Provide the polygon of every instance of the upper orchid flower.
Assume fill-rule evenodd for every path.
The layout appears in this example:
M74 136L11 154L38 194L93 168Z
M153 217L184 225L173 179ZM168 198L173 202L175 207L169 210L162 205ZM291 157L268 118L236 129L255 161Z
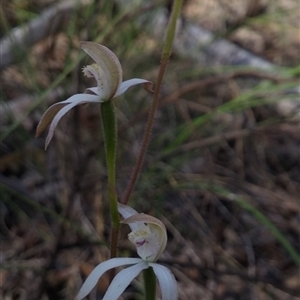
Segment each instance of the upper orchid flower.
M159 220L149 215L143 214L138 214L135 210L128 206L119 204L119 212L125 219L121 222L129 225L132 231L128 236L129 240L136 246L138 255L142 258L113 258L100 264L93 270L84 283L76 297L75 300L80 300L87 296L95 286L102 275L107 271L113 268L126 265L134 265L123 270L116 275L104 296L103 300L117 300L134 278L143 270L152 267L154 272L158 279L161 288L162 300L174 300L178 299L177 283L174 276L169 269L155 262L160 256L166 247L167 239L166 229L163 223Z
M90 102L97 103L108 101L123 94L129 87L139 84L143 84L144 88L149 91L153 90L151 81L136 78L128 80L122 82L122 68L118 59L114 53L105 46L91 42L81 42L81 47L96 63L87 66L83 68L84 75L88 77L94 77L97 82L97 87L88 88L84 93L74 95L64 101L56 103L49 108L42 117L37 127L36 136L39 136L48 126L51 123L45 144L45 149L48 146L53 136L55 128L60 120L69 110L78 105Z

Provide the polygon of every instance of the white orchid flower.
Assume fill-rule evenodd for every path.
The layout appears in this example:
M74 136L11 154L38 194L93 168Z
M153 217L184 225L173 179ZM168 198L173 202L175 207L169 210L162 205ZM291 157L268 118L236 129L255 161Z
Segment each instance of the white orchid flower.
M140 214L130 207L125 205L119 204L119 212L125 219L121 222L129 225L132 231L128 236L129 240L136 246L138 255L142 258L113 258L100 264L93 270L84 283L76 297L75 300L80 300L87 296L96 285L100 277L107 271L120 266L133 265L120 271L114 278L104 296L103 300L117 300L119 296L123 293L133 279L143 270L152 267L161 288L162 300L174 300L178 299L178 294L177 283L174 276L168 268L155 262L164 250L167 242L167 235L165 226L161 221L149 215L144 214Z
M152 91L152 84L150 81L136 78L128 80L122 82L122 67L117 57L111 50L104 46L93 42L81 42L81 47L96 63L87 66L83 68L83 73L88 77L94 77L97 82L97 87L88 88L84 93L74 95L64 101L56 103L50 107L48 109L41 118L36 131L36 136L39 136L48 126L50 123L49 132L45 144L45 149L48 146L53 136L55 128L60 120L69 110L78 105L88 103L99 103L112 100L112 99L121 95L129 88L134 85L143 84L144 88L149 91Z

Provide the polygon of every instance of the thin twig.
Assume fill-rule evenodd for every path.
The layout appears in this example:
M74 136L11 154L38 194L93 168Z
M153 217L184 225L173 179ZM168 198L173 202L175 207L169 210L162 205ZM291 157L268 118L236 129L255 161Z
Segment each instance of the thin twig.
M172 12L168 26L167 31L166 39L162 55L162 59L161 64L159 70L157 82L156 87L154 93L152 105L150 109L145 131L141 147L140 152L133 170L128 187L122 200L122 204L127 204L134 187L143 163L144 158L146 150L148 146L154 121L155 113L159 104L160 97L160 91L164 75L171 52L174 36L175 36L176 22L180 13L182 2L181 0L178 1L174 2L174 4Z

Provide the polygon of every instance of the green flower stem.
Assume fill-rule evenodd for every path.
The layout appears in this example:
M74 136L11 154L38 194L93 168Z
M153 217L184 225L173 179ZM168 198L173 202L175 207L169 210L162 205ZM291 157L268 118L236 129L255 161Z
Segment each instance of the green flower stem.
M114 106L112 101L108 101L101 104L101 115L103 132L105 148L107 167L108 177L108 194L110 205L111 222L112 226L111 237L111 246L110 250L111 258L116 257L117 253L118 236L120 220L119 221L118 204L118 200L116 191L115 176L116 155L117 141L117 125Z
M144 134L143 140L141 146L140 152L138 157L132 174L130 180L129 184L122 200L122 204L127 204L129 200L137 179L143 163L144 158L149 142L154 121L154 117L159 103L159 98L161 86L164 74L167 64L169 58L171 53L176 27L176 23L180 13L183 0L175 0L173 4L172 11L169 21L167 29L165 42L162 53L161 63L160 67L152 104L150 110Z
M144 270L143 272L144 276L145 292L145 299L148 300L155 300L156 292L156 277L152 267L148 267L150 268Z
M176 23L181 11L182 4L183 0L175 0L173 4L172 10L167 29L165 42L162 54L162 61L165 60L167 61L169 59L171 52L174 38L176 29Z

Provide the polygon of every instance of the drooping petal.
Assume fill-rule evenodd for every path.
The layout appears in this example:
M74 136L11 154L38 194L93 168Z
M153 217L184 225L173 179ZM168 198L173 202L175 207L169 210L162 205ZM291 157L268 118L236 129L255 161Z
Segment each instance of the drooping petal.
M119 267L120 266L133 264L137 264L141 262L141 259L137 258L113 258L99 264L90 274L87 278L76 297L75 296L75 300L80 300L87 296L96 285L100 277L107 271L113 268Z
M99 102L99 100L98 96L82 94L78 94L73 96L72 95L73 100L72 101L68 100L68 102L64 101L57 104L60 109L57 113L57 108L58 107L53 106L49 108L43 116L41 121L43 120L44 116L48 118L44 119L47 120L48 124L51 122L48 133L45 143L45 148L46 150L54 134L54 131L58 123L63 116L74 107L80 104L82 104L90 102ZM48 112L49 115L47 116L44 115ZM64 103L68 103L69 101L70 103L66 105ZM53 112L56 112L56 113L55 117ZM64 107L59 106L61 105L65 105ZM77 96L76 98L75 100L75 96Z
M178 288L176 280L174 276L170 270L164 266L161 265L156 263L149 263L149 267L150 265L152 267L157 278L160 286L162 296L162 300L177 300L178 298Z
M141 259L140 262L137 264L127 268L119 272L115 277L111 283L105 295L104 296L103 300L117 300L118 298L124 291L128 286L133 279L143 270L149 267L149 265L143 261Z
M111 50L104 46L93 42L84 41L86 42L81 42L81 46L84 51L91 57L92 57L97 64L101 70L98 75L102 77L101 79L104 85L106 83L109 89L109 93L106 100L110 100L113 97L122 81L122 68L120 62L116 56Z
M113 97L115 97L114 98L119 96L122 94L127 91L127 89L135 85L142 84L146 91L153 92L152 87L153 87L153 83L150 81L142 79L135 78L133 79L127 80L121 83L121 84Z
M85 100L93 102L92 99L96 99L94 95L78 94L76 94L65 100L61 102L56 103L49 107L43 115L37 127L36 132L36 137L40 135L48 126L51 122L59 110L61 109L68 104L76 100L85 98Z
M149 252L144 249L137 246L139 245L135 243L137 247L138 254L144 259L148 261L156 261L164 250L166 246L167 242L167 234L166 229L163 223L155 217L140 213L142 214L136 214L129 217L121 222L129 225L136 224L137 229L133 230L136 234L141 236L141 238L145 240L143 247L148 247ZM148 238L144 227L146 222L151 233L152 234L148 234ZM157 252L152 254L151 256L145 257L144 254L148 254L156 249Z
M43 115L41 119L38 124L36 131L36 137L40 136L46 129L49 125L55 116L61 109L67 105L68 105L67 103L63 103L59 102L60 103L55 103L55 104L49 107Z

